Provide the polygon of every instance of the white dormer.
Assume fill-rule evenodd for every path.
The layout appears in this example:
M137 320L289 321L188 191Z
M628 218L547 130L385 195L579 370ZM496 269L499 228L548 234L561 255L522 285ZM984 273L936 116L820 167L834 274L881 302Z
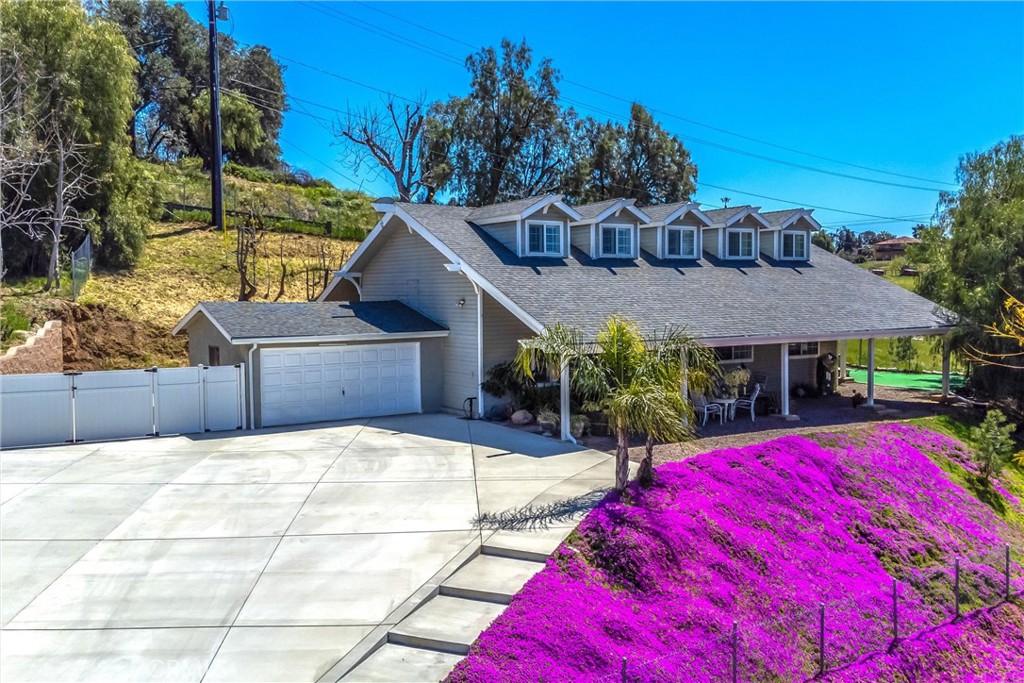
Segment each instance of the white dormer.
M766 212L761 214L771 226L761 231L761 253L771 258L781 261L809 261L811 253L811 236L814 231L821 229L821 225L812 216L812 209L789 209L780 211Z
M711 227L703 230L703 247L705 251L720 259L742 261L756 260L760 253L760 230L772 227L758 212L759 207L742 206L721 209L705 212L712 222Z
M569 223L582 217L577 211L563 202L561 195L548 195L543 197L535 197L477 208L465 219L486 231L518 256L565 258L569 252Z
M635 199L612 199L576 207L580 218L570 223L571 239L572 245L588 253L591 258L635 259L639 257L640 242L639 225L651 222L651 218L635 205Z
M711 219L699 209L699 205L695 203L676 203L646 207L642 210L651 217L651 221L640 226L640 248L660 259L698 259L702 252L702 230L712 225Z

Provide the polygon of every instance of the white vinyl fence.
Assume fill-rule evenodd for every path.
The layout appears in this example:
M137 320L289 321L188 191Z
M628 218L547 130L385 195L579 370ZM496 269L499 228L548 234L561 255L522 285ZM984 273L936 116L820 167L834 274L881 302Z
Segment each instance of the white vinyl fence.
M0 375L0 448L8 448L102 440L241 429L246 424L244 365L233 366L195 367L51 374Z

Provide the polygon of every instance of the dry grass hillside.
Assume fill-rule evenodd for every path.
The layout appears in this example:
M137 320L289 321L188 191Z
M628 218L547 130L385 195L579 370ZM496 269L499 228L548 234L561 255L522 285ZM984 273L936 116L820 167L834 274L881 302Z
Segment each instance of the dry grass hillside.
M54 317L64 321L65 369L91 370L187 365L187 339L170 335L173 325L200 300L236 300L240 283L235 263L235 232L223 234L201 223L154 223L140 264L131 272L95 272L76 303L57 297L38 293L40 284L33 279L4 290L4 315L18 315L32 328ZM262 240L257 270L258 294L255 301L305 301L322 287L324 267L336 270L359 243L303 234L268 232Z

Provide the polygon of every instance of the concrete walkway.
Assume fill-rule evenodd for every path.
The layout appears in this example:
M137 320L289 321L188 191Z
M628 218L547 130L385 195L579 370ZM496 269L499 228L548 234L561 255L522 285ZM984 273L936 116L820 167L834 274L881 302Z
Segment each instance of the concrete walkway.
M457 599L460 577L472 576L484 545L530 559L532 572L613 482L613 462L608 455L494 425L439 415L423 415L202 438L179 437L0 452L0 678L4 681L263 681L334 680L374 654L394 680L438 680L459 658L452 653L431 655L432 667L389 665L379 640L439 594ZM432 626L422 613L402 626L413 643ZM474 628L483 628L501 609L473 604Z

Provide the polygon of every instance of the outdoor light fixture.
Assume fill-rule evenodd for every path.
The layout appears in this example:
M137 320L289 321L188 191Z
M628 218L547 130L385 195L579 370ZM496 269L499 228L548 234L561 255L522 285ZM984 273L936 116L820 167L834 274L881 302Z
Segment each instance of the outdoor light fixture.
M464 297L463 297L459 299L457 303L457 307L461 308L465 306L466 301Z

